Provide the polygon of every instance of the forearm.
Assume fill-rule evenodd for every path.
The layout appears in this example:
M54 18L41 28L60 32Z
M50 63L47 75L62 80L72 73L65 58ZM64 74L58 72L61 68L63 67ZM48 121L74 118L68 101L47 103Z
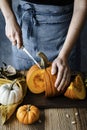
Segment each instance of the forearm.
M0 0L0 8L5 19L6 22L9 18L15 18L15 16L13 12L12 8L11 4L12 6L12 1L10 0Z
M78 37L84 24L85 19L87 14L87 0L82 1L84 0L75 0L74 5L74 9L72 18L69 28L66 38L65 42L64 43L63 47L60 52L59 56L61 57L68 58L69 55L74 45L75 44Z
M12 45L17 45L18 49L19 47L20 49L23 44L22 36L22 32L20 27L18 23L15 15L12 9L11 0L0 0L0 7L2 12L5 19L5 24L6 22L5 29L5 33L8 39L11 41Z

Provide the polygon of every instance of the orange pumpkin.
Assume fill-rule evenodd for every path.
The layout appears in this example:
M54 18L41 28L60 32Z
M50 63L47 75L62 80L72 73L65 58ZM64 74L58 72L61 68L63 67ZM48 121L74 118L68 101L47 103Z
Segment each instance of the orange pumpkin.
M56 75L51 75L51 65L50 67L46 69L46 72L44 77L45 81L45 96L47 97L51 97L56 96L60 94L60 92L58 92L54 85L56 80L57 75L56 77Z
M24 124L31 124L35 122L39 119L40 115L40 111L36 106L32 105L22 105L24 106L20 106L17 111L16 116L19 121L20 122Z
M45 88L44 81L44 70L40 69L37 65L33 65L29 70L27 73L26 78L26 82L29 89L32 93L38 94L44 92Z
M71 82L70 85L65 92L64 95L65 96L72 99L85 99L86 95L86 89L83 82L82 76L79 74L75 77L74 81Z
M59 94L59 93L54 86L56 78L56 75L51 75L51 62L49 62L45 54L41 52L39 52L38 55L41 59L41 64L40 62L41 70L37 65L33 65L28 71L26 77L26 82L29 89L32 93L39 94L43 92L45 92L46 97L55 96Z

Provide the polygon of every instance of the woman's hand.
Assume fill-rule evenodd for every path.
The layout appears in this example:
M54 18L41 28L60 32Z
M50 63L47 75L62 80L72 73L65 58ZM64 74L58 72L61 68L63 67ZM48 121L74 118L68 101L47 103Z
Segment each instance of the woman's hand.
M55 83L55 87L56 87L58 91L63 92L68 85L69 85L70 81L71 74L70 69L66 60L62 58L58 57L53 61L52 66L52 70L51 71L52 75L57 73L57 78Z
M17 45L18 48L21 48L22 44L23 46L22 37L22 33L20 28L16 20L16 18L12 17L6 20L5 32L7 37L12 43L12 45Z

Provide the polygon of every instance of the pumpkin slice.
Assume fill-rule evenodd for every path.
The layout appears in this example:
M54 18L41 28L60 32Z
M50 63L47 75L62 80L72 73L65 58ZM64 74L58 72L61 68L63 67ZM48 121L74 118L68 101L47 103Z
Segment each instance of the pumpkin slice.
M59 93L55 87L56 75L51 75L51 66L45 71L48 71L44 74L46 74L45 79L46 77L45 81L46 85L45 83L45 96L48 97L58 96L59 94Z
M76 76L74 81L70 83L70 86L69 86L64 94L64 96L65 96L72 99L82 99L80 100L85 99L86 95L86 89L83 82L81 75L77 74L79 75Z
M27 75L26 82L27 80L27 85L29 89L32 93L39 94L43 92L44 92L45 88L44 81L44 68L43 70L39 69L36 71L33 72L35 73L30 73L32 74L28 77ZM29 75L29 72L26 74Z
M52 94L52 88L51 90L52 87L49 75L46 69L45 78L45 95L46 97L50 97Z

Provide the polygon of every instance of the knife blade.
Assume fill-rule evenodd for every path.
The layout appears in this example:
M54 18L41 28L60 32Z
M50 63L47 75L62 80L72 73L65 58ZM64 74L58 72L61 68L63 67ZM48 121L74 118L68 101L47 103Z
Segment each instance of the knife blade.
M22 45L22 49L29 57L30 58L31 58L36 65L41 69L40 65L39 64L33 57L30 53L31 52L27 51L27 49L23 46Z

